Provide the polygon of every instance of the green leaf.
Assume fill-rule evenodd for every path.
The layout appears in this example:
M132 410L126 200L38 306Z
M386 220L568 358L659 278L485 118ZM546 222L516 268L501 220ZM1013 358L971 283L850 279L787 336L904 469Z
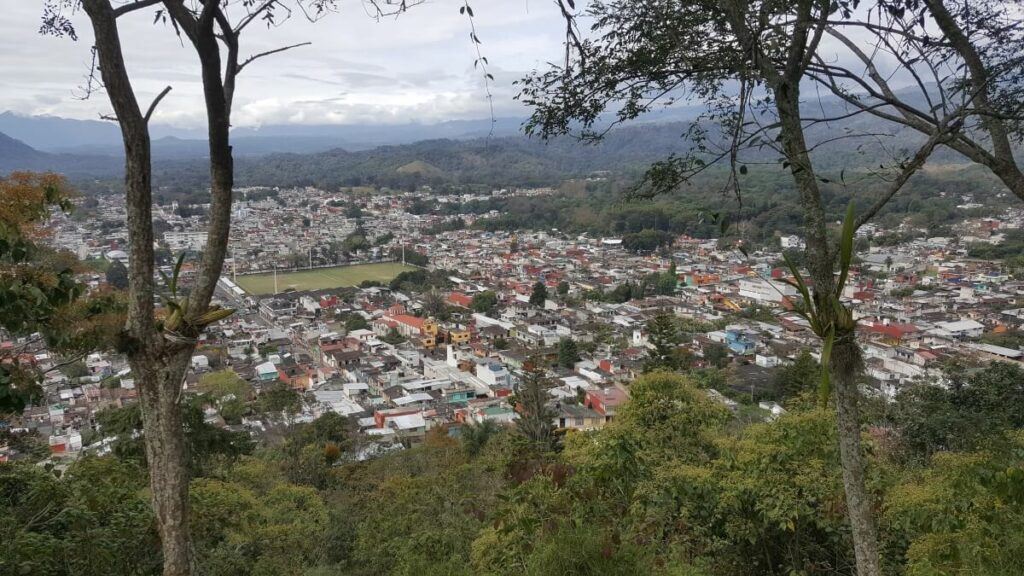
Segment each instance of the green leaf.
M843 225L840 241L840 277L836 287L836 296L840 297L848 277L849 271L852 261L855 231L854 227L855 223L855 214L853 201L851 201L848 206Z
M185 254L184 250L179 256L174 267L172 275L171 282L169 286L172 296L176 297L177 291L177 286L181 268L183 264L186 252Z
M784 251L782 254L784 261L789 269L795 280L795 287L799 290L809 312L813 313L813 301L811 298L810 293L801 275L797 266Z

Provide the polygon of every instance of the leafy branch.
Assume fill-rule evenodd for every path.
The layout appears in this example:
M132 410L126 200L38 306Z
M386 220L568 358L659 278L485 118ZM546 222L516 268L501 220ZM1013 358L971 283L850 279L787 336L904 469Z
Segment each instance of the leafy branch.
M493 95L491 85L494 81L494 77L488 70L489 60L483 55L480 47L482 43L477 33L475 26L475 16L472 8L468 0L464 0L463 6L459 7L459 12L467 17L470 25L470 38L477 56L474 62L474 69L480 69L484 83L484 88L489 109L490 117L490 129L488 135L490 138L494 133L494 128L497 122L494 110Z

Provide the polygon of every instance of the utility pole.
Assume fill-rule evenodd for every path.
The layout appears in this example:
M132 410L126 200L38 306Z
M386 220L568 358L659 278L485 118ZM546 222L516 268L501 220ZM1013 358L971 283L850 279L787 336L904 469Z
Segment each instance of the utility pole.
M309 259L309 269L313 269L312 258L312 247L311 245L308 249Z
M237 259L236 254L235 247L233 244L232 249L232 282L237 283Z
M274 264L274 294L276 295L278 292L277 270L277 268L276 261Z

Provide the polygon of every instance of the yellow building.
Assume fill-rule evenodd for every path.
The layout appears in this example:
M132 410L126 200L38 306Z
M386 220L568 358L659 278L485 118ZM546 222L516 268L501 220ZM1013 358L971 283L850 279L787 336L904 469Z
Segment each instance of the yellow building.
M462 344L470 342L471 333L467 330L452 330L449 334L449 339L451 344Z
M432 319L426 319L421 326L420 329L421 334L425 337L431 337L436 340L439 331L439 327L436 321Z

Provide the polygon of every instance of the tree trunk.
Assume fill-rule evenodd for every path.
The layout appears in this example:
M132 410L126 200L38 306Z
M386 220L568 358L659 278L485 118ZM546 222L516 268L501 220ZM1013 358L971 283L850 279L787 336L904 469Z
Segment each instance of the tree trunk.
M125 154L125 184L129 261L128 311L122 347L128 358L140 397L152 500L162 544L165 576L188 576L194 573L188 519L188 486L187 455L181 415L180 398L183 379L194 345L171 351L154 323L154 270L151 174L151 145L146 118L142 114L127 72L113 8L108 0L83 0L83 7L89 17L94 31L96 52L104 86L121 128Z
M153 507L161 540L164 560L163 576L187 576L197 573L189 528L188 484L190 475L187 468L188 456L182 423L181 398L182 383L193 348L189 347L164 358L137 358L130 364L137 380L142 410L145 444Z
M229 43L228 71L223 74L231 81L226 85L222 77L222 66L219 47L214 28L215 10L211 10L210 15L203 15L198 22L193 43L201 64L205 106L207 111L211 196L207 241L202 263L193 294L193 299L201 305L195 309L195 315L201 315L213 296L226 257L229 238L233 184L233 159L230 141L230 104L234 87L234 78L237 68L237 39L232 39Z
M861 352L855 340L855 331L847 334L836 334L837 340L832 350L831 362L832 384L835 390L838 432L842 470L857 567L858 576L881 576L881 570L873 512L865 485L857 395L857 381L862 369ZM799 77L789 81L783 81L773 86L780 123L783 147L803 203L807 244L808 268L814 282L813 293L816 307L826 323L835 321L835 312L827 297L836 290L835 254L829 249L826 218L821 202L820 191L807 149L799 113Z
M878 539L871 499L866 490L864 460L861 448L861 427L858 403L858 379L863 367L861 351L852 333L834 344L831 356L831 375L837 414L837 425L844 486L853 541L858 576L881 576L877 539Z

